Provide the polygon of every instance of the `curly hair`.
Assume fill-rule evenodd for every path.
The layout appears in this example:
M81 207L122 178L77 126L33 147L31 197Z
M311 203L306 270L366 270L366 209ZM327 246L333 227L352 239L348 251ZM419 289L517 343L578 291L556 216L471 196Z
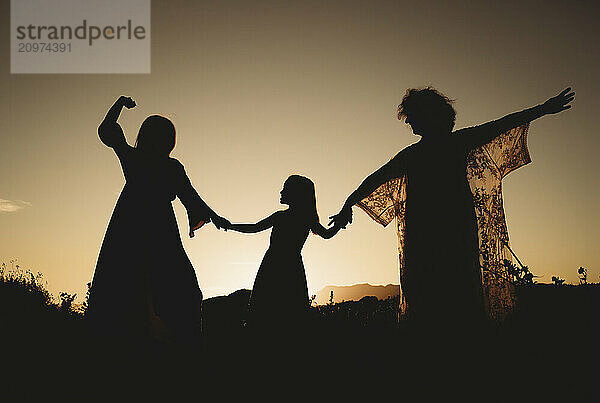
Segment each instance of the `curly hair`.
M456 111L452 105L454 101L442 94L432 87L428 87L420 89L411 88L407 90L398 108L397 117L401 120L402 118L417 119L433 119L437 127L452 130L454 126L456 117Z

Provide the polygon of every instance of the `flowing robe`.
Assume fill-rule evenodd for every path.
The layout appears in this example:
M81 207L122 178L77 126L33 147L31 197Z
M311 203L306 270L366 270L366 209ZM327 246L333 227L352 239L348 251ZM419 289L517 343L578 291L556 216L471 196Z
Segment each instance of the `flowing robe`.
M385 227L395 218L398 241L400 284L400 318L410 317L413 311L437 311L438 317L459 316L480 300L488 317L500 320L513 310L516 302L513 280L504 262L512 259L502 200L502 179L509 173L531 161L527 147L528 122L503 132L484 145L468 141L472 127L453 132L446 145L437 150L420 152L417 144L405 148L387 164L394 172L393 179L387 181L357 204L363 210L373 219ZM446 167L444 153L458 155ZM442 158L442 162L431 160L431 157ZM477 306L470 312L476 315ZM463 178L468 187L462 185ZM426 181L430 188L423 186ZM431 195L437 195L434 201Z

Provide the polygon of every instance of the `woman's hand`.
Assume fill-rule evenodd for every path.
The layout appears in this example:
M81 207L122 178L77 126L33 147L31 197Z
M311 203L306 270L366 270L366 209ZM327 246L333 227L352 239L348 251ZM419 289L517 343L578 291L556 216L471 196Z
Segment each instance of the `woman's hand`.
M226 219L217 215L211 217L211 220L217 229L223 229L226 231L231 228L231 223Z
M348 223L352 223L352 207L343 207L338 214L329 217L331 220L328 225L329 226L333 225L337 227L345 229Z
M131 97L121 96L120 95L119 102L128 109L130 109L136 106L136 104L134 100Z
M575 92L570 92L572 87L568 87L556 96L549 99L542 105L542 109L545 114L553 114L558 113L567 109L571 108L571 105L567 105L574 100Z
M102 142L109 147L114 147L118 144L125 143L125 140L122 129L117 122L123 107L130 109L136 106L136 103L130 97L120 96L109 109L104 119L99 126L98 133Z

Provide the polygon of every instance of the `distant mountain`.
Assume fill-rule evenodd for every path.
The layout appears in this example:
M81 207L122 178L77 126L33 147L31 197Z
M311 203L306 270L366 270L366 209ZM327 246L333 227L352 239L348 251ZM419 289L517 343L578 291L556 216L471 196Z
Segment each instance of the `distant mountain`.
M399 285L395 284L381 285L371 285L367 283L348 286L327 286L317 292L315 302L319 305L323 305L329 302L331 291L333 291L333 302L349 301L352 300L357 301L366 296L374 296L380 299L385 299L399 294Z

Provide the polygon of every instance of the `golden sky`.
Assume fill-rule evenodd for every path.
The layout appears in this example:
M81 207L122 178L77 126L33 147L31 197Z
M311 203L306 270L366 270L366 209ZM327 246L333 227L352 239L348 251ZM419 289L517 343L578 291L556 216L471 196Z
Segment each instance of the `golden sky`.
M195 187L211 207L234 222L254 222L281 208L278 191L290 173L306 175L315 181L320 217L325 225L360 181L406 146L418 140L394 114L406 88L432 85L456 101L457 128L478 124L544 101L570 84L578 94L571 110L533 122L528 142L533 162L508 176L504 183L504 200L511 245L521 260L547 283L554 274L576 283L578 266L585 266L591 281L599 282L600 265L599 160L595 155L600 142L595 125L593 100L599 92L597 39L600 35L599 14L592 2L523 1L483 2L425 2L343 1L255 2L166 0L152 2L152 73L147 75L11 75L8 57L0 63L0 261L18 258L22 266L43 273L52 292L67 291L83 295L92 275L106 227L124 180L115 154L100 142L95 132L107 109L121 93L134 97L139 107L124 111L120 121L131 144L144 117L157 113L172 118L179 136L173 155L183 163ZM393 226L383 229L355 207L355 223L329 241L311 235L303 251L310 293L326 285L398 283L396 237ZM178 201L174 202L185 246L206 297L225 294L240 288L250 288L268 242L268 232L252 235L217 231L212 225L202 228L194 239L187 239L185 211ZM9 55L9 0L0 5L2 29L0 46L5 55Z

